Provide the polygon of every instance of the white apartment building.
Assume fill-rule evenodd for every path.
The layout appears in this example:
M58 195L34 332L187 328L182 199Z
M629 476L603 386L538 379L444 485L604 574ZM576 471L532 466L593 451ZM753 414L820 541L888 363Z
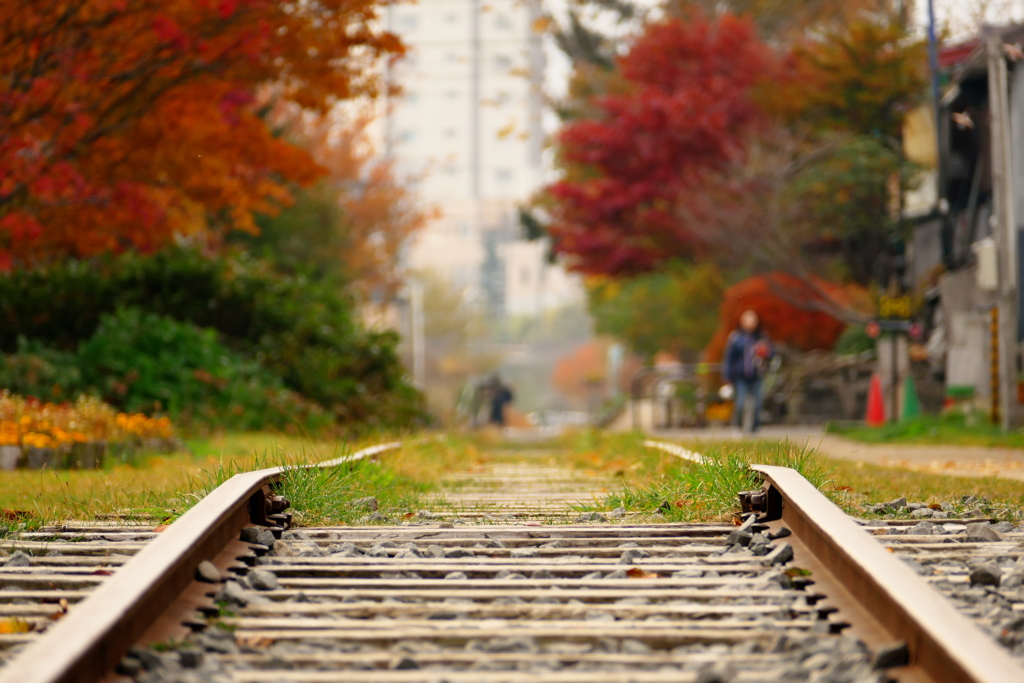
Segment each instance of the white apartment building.
M440 208L441 215L421 232L409 249L408 266L415 270L433 270L496 313L535 314L538 301L546 308L563 302L565 294L547 298L534 292L527 307L517 294L515 304L505 297L509 281L508 254L514 254L516 278L512 288L518 290L526 267L532 269L529 280L539 283L568 281L564 273L547 276L548 267L539 248L508 247L519 239L517 208L543 183L545 38L533 29L541 14L540 0L421 0L414 4L401 4L388 8L388 25L410 47L408 56L389 75L404 91L391 102L386 131L386 146L405 174L421 178L417 187L424 202Z

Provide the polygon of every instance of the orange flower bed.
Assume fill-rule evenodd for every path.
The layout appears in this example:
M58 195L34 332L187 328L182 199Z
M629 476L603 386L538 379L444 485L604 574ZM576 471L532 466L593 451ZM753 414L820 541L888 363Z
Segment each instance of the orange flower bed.
M150 417L145 415L120 413L110 406L95 398L82 396L74 403L58 404L46 403L0 391L0 446L19 446L23 448L59 448L88 443L116 443L135 442L154 439L171 439L174 435L173 425L167 417Z

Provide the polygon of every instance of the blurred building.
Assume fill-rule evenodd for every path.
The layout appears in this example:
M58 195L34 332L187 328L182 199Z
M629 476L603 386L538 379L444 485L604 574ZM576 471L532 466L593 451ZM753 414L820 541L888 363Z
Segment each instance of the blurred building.
M936 62L940 73L938 102L908 118L905 140L907 156L925 168L919 188L904 197L904 213L909 229L907 280L926 294L925 320L931 333L927 347L933 362L948 386L973 390L980 406L991 410L1007 426L1019 424L1018 385L1021 381L1021 353L1024 336L1024 297L1020 296L1024 242L1024 60L1019 48L1024 42L1024 24L998 27L986 26L970 40L939 49Z
M534 313L563 304L567 297L579 300L581 288L559 268L547 265L543 246L521 243L517 209L544 181L544 81L546 60L542 35L532 29L541 15L540 0L422 0L416 4L389 7L388 24L410 47L409 55L389 75L404 91L391 102L386 131L386 147L406 175L417 178L422 201L437 206L442 214L421 232L409 249L407 263L412 270L432 269L496 316ZM537 287L555 287L550 296Z

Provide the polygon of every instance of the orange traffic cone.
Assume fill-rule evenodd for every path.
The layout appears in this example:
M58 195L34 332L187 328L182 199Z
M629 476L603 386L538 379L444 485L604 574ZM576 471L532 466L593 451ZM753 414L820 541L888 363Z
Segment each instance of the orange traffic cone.
M886 422L884 401L880 376L876 373L871 377L867 403L866 420L866 425L873 427L883 426Z

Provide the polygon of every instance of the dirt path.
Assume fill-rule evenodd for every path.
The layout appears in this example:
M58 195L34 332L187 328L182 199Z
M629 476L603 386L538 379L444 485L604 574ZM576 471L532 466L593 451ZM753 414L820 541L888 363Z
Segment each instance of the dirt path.
M760 438L783 440L805 443L817 448L824 454L834 458L954 476L996 476L1009 479L1024 480L1024 450L992 447L942 445L866 444L825 433L818 427L768 427L759 433ZM745 438L736 431L727 429L683 430L655 433L669 438L702 441L736 441Z

